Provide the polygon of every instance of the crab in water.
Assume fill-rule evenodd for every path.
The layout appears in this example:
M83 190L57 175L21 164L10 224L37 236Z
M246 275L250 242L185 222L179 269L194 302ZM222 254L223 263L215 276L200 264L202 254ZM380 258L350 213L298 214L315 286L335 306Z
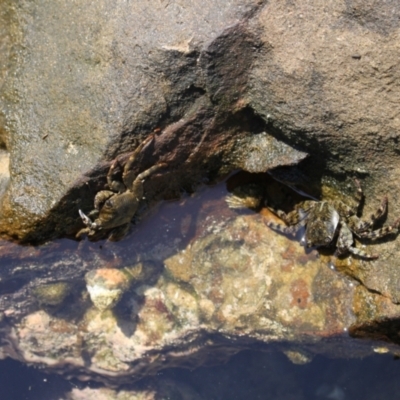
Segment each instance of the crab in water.
M79 214L85 226L75 235L78 238L85 234L91 239L95 240L109 233L109 240L117 241L124 237L129 229L130 223L138 208L140 202L143 197L143 181L158 170L167 166L163 163L157 164L142 172L135 177L132 171L132 166L140 153L145 146L153 140L154 136L152 135L139 145L127 161L123 169L122 176L122 182L114 179L115 171L121 167L118 160L113 161L107 175L107 183L109 190L102 190L97 193L94 200L94 209L87 216L79 209Z
M373 230L376 221L380 219L386 212L388 201L386 195L383 199L376 213L371 215L369 221L364 221L357 216L363 196L363 192L359 181L355 180L357 190L355 195L356 205L352 207L339 200L327 201L305 200L296 205L295 209L287 214L280 210L268 207L271 211L284 221L287 225L282 225L268 220L266 224L273 229L286 234L295 234L301 227L305 227L305 233L300 242L307 247L329 246L336 241L336 249L334 257L350 253L363 258L370 259L377 259L378 255L370 254L360 249L353 246L354 240L354 235L361 239L369 239L374 240L390 234L395 234L399 231L400 219L396 220L392 225L375 230ZM242 199L232 196L234 198L228 199L228 204L232 207L238 207Z

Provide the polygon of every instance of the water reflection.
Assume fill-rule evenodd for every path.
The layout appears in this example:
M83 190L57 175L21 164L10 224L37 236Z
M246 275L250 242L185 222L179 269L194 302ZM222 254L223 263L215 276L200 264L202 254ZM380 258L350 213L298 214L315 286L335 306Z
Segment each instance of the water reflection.
M25 313L36 307L36 300L30 295L35 287L44 285L61 279L71 283L75 291L71 300L77 301L79 296L77 289L84 284L83 277L87 271L97 268L122 268L143 261L150 260L161 263L167 258L185 247L198 236L203 234L236 213L225 205L225 197L227 193L226 184L222 182L212 188L204 187L191 196L185 196L180 201L164 202L147 214L143 220L132 226L130 234L123 240L119 242L102 241L94 242L83 240L79 242L67 239L62 239L39 246L21 246L5 241L0 241L0 310L6 310L6 315L16 317L24 310ZM31 297L32 305L27 303L27 297Z
M300 337L344 337L343 326L348 326L354 318L350 311L354 285L342 276L318 265L317 252L305 254L293 237L280 248L272 237L265 241L266 231L256 230L261 217L224 233L226 221L239 215L249 216L254 210L230 210L225 201L227 193L236 186L248 182L249 175L239 174L213 187L206 187L178 201L162 203L134 225L128 237L120 242L59 240L39 247L21 247L5 242L0 243L0 310L4 313L1 317L17 323L20 317L40 309L46 311L32 319L32 325L16 338L26 342L31 361L39 365L47 354L45 346L25 340L30 334L33 341L43 333L33 326L46 312L50 317L49 327L56 328L57 340L63 335L66 343L54 357L76 361L85 373L90 367L107 375L110 366L98 357L99 349L93 338L107 338L111 351L115 351L118 372L142 359L134 354L132 342L162 350L156 355L153 370L139 369L139 373L155 372L163 367L162 358L168 363L181 349L170 349L164 340L170 331L185 333L184 328L197 329L202 324L225 343L234 338L233 352L240 348L249 348L246 336L252 326L249 338L254 341L254 331L268 343L268 332L273 332L280 341L287 340L286 332L291 330ZM192 371L181 369L166 369L158 373L158 379L166 378L189 385L204 399L317 399L368 399L394 397L396 381L393 377L399 367L390 357L381 355L360 360L331 360L319 356L306 365L293 365L283 354L276 351L267 352L244 351L222 366L198 368ZM113 311L113 318L99 314L91 317L100 326L88 333L85 317L93 306L88 297L84 278L89 270L105 268L131 271L139 263L153 263L155 272L142 292L133 290L124 297ZM43 374L39 371L10 360L0 362L0 399L63 399L72 387L98 386L98 384L63 380L60 376ZM294 192L288 197L283 187L264 175L252 175L252 179L263 181L285 211L290 210L298 195ZM205 259L195 253L182 271L185 250L194 247L211 233L221 239L207 242L209 259ZM54 288L51 282L68 282L69 293L59 297L66 303L59 307L56 296L45 299ZM148 321L157 319L156 312L161 316L157 321L165 322L163 330L157 326L151 337ZM156 296L144 305L145 291L150 286L154 286ZM207 359L217 361L211 345L202 350L210 353ZM339 346L334 344L326 354L338 354ZM110 325L105 327L115 316L118 326ZM174 303L177 296L189 300ZM371 350L361 346L360 355ZM199 339L198 348L202 347L205 336ZM305 280L306 273L316 282ZM222 344L217 340L211 344L217 347ZM193 343L187 343L189 355ZM183 365L184 356L175 365ZM72 336L80 340L70 343ZM248 230L254 238L248 240ZM59 370L65 372L61 361ZM258 250L260 257L254 258ZM171 304L163 301L167 297Z
M213 367L202 367L191 371L184 369L171 369L160 372L155 379L169 379L179 384L189 385L203 400L236 400L259 399L288 400L369 400L394 399L398 398L400 382L398 378L400 371L400 362L387 355L376 355L364 359L338 360L318 356L306 365L293 365L283 354L273 351L267 353L252 351L243 351L232 358L227 364ZM2 400L54 400L67 399L67 393L74 388L99 387L99 383L69 381L57 375L50 375L12 360L0 361L0 396ZM136 390L140 383L136 386L124 386L123 390Z

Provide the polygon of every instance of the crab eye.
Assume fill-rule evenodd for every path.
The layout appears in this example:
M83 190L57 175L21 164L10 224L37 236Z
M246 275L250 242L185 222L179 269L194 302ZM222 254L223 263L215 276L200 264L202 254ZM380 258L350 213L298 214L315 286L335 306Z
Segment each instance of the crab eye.
M104 204L105 207L113 207L113 203L112 199L108 199Z

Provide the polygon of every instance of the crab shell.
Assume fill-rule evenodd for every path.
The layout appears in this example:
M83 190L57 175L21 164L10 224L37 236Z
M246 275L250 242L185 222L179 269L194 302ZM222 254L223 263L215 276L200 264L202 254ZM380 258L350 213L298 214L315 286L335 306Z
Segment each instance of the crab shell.
M129 223L138 209L139 201L136 195L129 191L112 196L106 201L100 210L98 218L94 222L90 228L96 230L105 229L111 229Z
M340 217L337 211L328 202L321 202L321 204L310 211L306 228L305 236L302 241L307 247L320 246L325 246L330 244L333 240L337 231Z

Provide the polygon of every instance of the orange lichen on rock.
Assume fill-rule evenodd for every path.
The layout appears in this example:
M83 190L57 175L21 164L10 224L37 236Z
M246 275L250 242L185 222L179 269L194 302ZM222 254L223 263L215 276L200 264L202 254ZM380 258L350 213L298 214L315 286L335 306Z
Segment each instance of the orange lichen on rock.
M305 280L300 278L294 281L291 286L291 291L292 297L291 306L296 306L302 309L303 309L307 308L309 300L310 294L308 286Z

